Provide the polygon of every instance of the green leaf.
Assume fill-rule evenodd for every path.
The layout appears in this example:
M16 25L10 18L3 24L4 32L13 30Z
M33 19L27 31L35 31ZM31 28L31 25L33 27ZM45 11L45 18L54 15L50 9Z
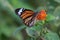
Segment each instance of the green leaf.
M56 1L58 3L60 3L60 0L53 0Z
M44 36L45 40L60 40L58 35L57 34L50 31Z
M22 26L21 26L17 28L16 29L13 33L13 37L14 36L19 32L25 28L27 27L24 25Z
M55 20L55 16L51 14L47 14L46 21L49 21L47 22L54 20Z
M27 27L26 30L27 34L31 37L36 38L39 36L37 31Z
M57 8L53 11L55 12L53 13L57 20L60 19L60 6L56 7Z

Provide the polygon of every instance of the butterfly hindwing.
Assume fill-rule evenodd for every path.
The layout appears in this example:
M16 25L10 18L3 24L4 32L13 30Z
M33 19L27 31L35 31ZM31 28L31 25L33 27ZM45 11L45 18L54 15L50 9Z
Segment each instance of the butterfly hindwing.
M32 10L21 8L17 9L15 11L18 16L21 17L25 25L26 24L28 26L32 26L34 23L34 12Z

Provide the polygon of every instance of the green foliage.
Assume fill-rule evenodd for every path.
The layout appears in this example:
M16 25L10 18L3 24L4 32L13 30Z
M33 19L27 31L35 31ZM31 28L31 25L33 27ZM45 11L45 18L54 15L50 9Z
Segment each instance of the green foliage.
M34 30L30 28L26 28L26 31L28 35L34 38L38 37L39 36L36 30Z
M45 40L60 40L57 34L50 31L44 36Z
M60 0L53 0L56 1L58 3L60 3Z
M45 40L60 40L60 0L0 0L0 40L42 40L40 39ZM37 11L38 12L42 10L42 9L46 10L47 16L45 21L41 21L41 20L36 22L34 26L30 27L27 27L27 26L23 24L22 20L15 14L15 9L19 8L23 8L21 7L28 9L30 9L36 12ZM23 31L22 32L22 30L23 30ZM25 31L25 32L24 33L24 31Z
M46 22L47 20L48 22L54 20L55 20L55 16L54 16L51 14L47 14Z

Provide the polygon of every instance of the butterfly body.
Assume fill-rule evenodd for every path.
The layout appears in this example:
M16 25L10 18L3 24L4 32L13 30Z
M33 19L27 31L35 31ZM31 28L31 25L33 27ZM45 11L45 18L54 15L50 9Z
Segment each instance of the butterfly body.
M35 12L31 10L28 9L24 9L24 8L19 8L15 10L16 14L20 17L21 17L25 25L27 25L27 26L33 26L37 15L38 16L37 14L38 14L38 13ZM41 14L39 13L39 14ZM39 16L40 16L40 15Z

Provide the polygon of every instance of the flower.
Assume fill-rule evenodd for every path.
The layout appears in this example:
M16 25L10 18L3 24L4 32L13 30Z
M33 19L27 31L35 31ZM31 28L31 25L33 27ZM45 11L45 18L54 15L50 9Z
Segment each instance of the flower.
M41 10L36 17L37 20L45 20L47 15L45 11L46 10Z

